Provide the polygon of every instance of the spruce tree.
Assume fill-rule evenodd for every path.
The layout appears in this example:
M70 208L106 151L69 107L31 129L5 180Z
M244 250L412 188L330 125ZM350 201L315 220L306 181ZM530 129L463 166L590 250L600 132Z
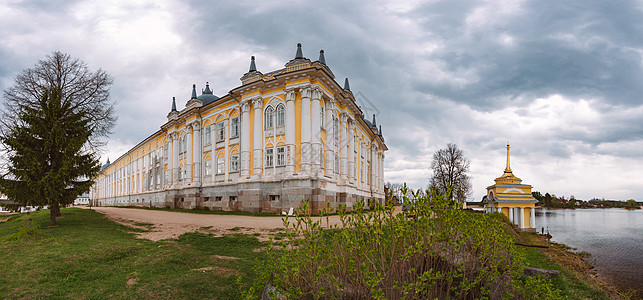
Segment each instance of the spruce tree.
M114 124L113 107L108 101L111 78L103 71L89 72L85 64L80 61L60 52L54 52L47 60L41 61L32 69L28 69L16 77L15 85L5 91L4 97L7 101L3 114L0 139L5 148L6 158L5 172L0 179L0 192L21 206L50 206L50 226L57 225L56 218L60 213L60 208L73 203L77 196L88 191L93 183L93 178L101 168L95 152L101 144L100 137L105 137Z

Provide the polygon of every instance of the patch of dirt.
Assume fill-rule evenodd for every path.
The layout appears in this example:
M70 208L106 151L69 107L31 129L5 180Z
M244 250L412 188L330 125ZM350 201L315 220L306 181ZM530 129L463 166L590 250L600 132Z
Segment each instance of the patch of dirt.
M137 283L138 279L139 278L131 278L127 281L126 285L129 287Z
M152 224L153 231L136 233L139 238L155 241L178 238L182 234L190 232L202 232L216 236L222 236L228 234L241 233L255 236L261 241L267 241L276 232L284 229L283 225L282 216L268 217L245 216L235 215L196 214L177 212L111 207L92 207L98 212L105 214L110 220L126 226L145 230L149 230L150 226L138 226L134 223ZM330 225L340 223L338 215L328 217ZM326 217L322 222L326 226Z
M214 259L225 260L236 260L241 259L237 257L225 256L218 255L214 255L210 257Z
M203 273L211 271L215 273L217 275L224 277L228 277L234 275L241 275L240 271L223 267L217 266L212 266L208 267L205 267L197 269L193 269L189 271L192 271L203 272Z

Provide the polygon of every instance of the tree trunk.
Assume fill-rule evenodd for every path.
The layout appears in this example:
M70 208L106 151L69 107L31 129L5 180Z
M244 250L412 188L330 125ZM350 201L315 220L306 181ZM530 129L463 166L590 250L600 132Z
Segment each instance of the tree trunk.
M52 227L57 226L56 218L59 214L60 216L60 210L59 206L57 202L56 202L52 204L50 208L50 222L49 226Z

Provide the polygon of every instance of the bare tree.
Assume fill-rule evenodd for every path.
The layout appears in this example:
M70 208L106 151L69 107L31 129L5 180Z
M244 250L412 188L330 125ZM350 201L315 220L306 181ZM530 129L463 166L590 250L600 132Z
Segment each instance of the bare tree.
M95 151L106 143L103 139L109 134L116 121L113 105L109 99L109 87L114 81L105 71L100 69L94 72L90 71L84 62L65 53L55 51L45 59L40 61L32 68L26 69L15 77L13 85L4 91L5 107L0 122L2 134L6 135L8 129L25 123L18 116L22 106L39 108L44 97L48 97L53 90L60 91L62 99L61 105L67 108L66 116L83 112L93 133L86 145Z
M451 199L455 199L460 202L465 202L467 197L471 192L471 185L470 178L467 173L469 172L469 160L464 156L463 151L454 144L449 143L445 149L441 149L434 153L433 160L431 164L432 175L429 182L429 186L446 195Z

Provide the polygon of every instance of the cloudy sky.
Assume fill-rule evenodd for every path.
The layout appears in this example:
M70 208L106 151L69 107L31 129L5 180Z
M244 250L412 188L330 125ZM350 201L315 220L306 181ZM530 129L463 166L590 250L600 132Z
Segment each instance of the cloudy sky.
M327 63L342 84L347 76L367 115L375 112L389 148L385 162L386 181L409 183L413 188L425 187L430 175L429 167L434 151L455 142L470 160L474 191L470 199L479 200L496 177L503 173L506 141L512 144L512 170L527 183L533 185L535 190L584 199L598 198L643 200L643 2L626 0L612 1L577 0L555 1L465 1L317 1L294 3L290 1L110 1L32 1L0 0L0 91L11 85L15 75L57 49L87 62L91 69L103 68L115 78L112 93L119 119L101 160L114 159L161 127L170 108L173 95L183 108L194 82L201 89L208 80L216 95L223 95L240 84L239 78L247 71L251 54L257 57L257 68L264 73L278 69L295 56L296 44L302 42L304 55L316 61L320 48L325 50Z

